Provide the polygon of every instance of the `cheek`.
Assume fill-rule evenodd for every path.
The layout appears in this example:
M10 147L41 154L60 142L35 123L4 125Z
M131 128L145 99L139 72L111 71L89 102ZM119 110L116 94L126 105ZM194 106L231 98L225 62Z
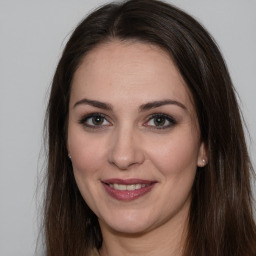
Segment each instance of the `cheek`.
M151 149L148 152L149 155L157 169L161 171L162 175L167 176L173 176L186 175L186 173L194 173L197 167L197 162L199 147L198 139L189 134L185 136L181 134L174 137L170 136L170 138L164 140L163 143L153 144L158 146L151 147L147 147Z
M76 182L81 194L86 202L91 208L96 209L94 197L100 197L99 192L96 188L103 168L102 168L105 157L104 147L98 145L102 145L103 142L101 138L96 139L94 138L93 140L80 129L70 129L68 140L68 145L71 157L73 168L74 175Z
M189 136L184 137L184 139L175 139L165 140L165 144L160 146L151 148L150 157L155 168L159 173L162 186L165 196L158 198L159 202L163 205L167 212L172 212L173 214L181 209L188 200L189 199L194 181L197 168L197 157L199 148L196 140Z
M102 165L103 159L105 159L106 152L104 150L104 141L100 138L93 138L93 140L83 132L70 129L68 140L68 145L70 153L72 158L72 162L75 176L88 176L94 174L96 170L99 170Z

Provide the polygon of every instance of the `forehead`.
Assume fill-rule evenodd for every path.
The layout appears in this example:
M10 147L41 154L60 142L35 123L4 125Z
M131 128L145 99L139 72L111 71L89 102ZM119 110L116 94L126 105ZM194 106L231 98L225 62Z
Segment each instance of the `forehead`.
M113 101L119 97L122 101L125 97L133 100L134 102L139 101L148 101L169 98L181 101L187 105L191 105L191 100L190 93L180 73L169 55L159 47L149 44L138 42L128 42L112 41L98 46L87 54L83 59L74 76L71 93L71 101L75 98L83 97L92 98L97 97L97 100L108 101Z

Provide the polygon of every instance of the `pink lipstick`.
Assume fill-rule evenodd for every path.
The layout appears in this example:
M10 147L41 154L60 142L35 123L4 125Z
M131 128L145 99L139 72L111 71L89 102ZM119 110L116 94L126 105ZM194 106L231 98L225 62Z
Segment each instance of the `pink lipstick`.
M119 179L110 179L106 180L103 180L102 183L108 194L114 198L118 200L125 201L129 201L134 200L144 195L150 191L156 183L155 181L144 180L140 179L125 179L127 180Z

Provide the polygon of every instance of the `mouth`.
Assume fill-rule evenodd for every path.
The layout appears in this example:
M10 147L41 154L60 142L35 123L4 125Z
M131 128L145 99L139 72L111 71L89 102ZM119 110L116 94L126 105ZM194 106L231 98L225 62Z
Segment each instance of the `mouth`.
M137 190L148 186L151 184L133 184L129 185L119 184L113 183L115 184L108 184L110 187L116 189L114 190L127 191L132 191Z
M112 197L118 200L125 201L130 201L138 198L142 196L151 191L151 190L156 183L155 181L144 180L138 179L130 179L126 180L116 179L111 179L107 180L101 181L108 194Z

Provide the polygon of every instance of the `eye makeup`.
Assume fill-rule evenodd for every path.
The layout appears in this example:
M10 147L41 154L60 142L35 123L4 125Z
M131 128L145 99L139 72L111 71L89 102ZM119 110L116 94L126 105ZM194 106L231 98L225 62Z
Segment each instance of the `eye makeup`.
M159 130L163 129L167 129L172 127L177 124L177 122L172 116L162 113L155 113L150 115L147 119L147 121L143 123L143 126L147 128ZM105 114L96 112L95 113L91 113L87 114L84 116L79 120L79 124L84 125L82 126L86 128L97 129L103 129L105 128L113 125L109 120L109 119Z
M152 129L165 129L170 128L177 124L177 122L174 118L169 115L162 113L153 113L148 120L144 125L144 126L149 127Z
M101 129L107 126L112 126L112 125L108 120L104 114L100 113L89 113L82 117L79 121L80 124L87 128L96 129Z

